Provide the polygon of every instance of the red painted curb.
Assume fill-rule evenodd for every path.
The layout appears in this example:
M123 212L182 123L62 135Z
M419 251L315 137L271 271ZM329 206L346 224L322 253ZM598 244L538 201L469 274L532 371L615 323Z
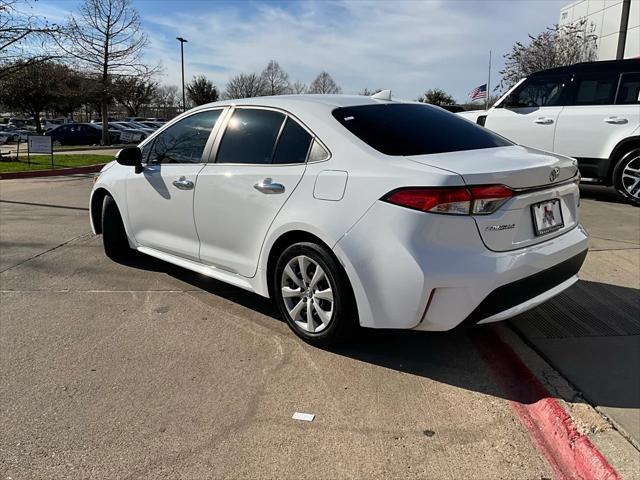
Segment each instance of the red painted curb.
M579 433L570 416L560 404L548 391L507 343L503 340L495 329L485 327L474 332L474 341L482 356L492 370L499 384L512 399L510 403L538 449L549 464L556 478L571 480L621 480L620 476L591 442L588 437Z
M9 172L0 174L0 180L11 179L18 179L38 177L59 176L76 174L97 172L101 170L105 164L96 164L98 165L93 165L81 167L55 169L31 171L13 172Z

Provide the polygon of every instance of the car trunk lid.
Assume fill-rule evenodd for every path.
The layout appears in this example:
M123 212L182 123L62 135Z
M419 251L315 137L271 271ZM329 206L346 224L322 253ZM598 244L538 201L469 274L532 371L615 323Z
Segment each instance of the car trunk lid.
M577 168L575 161L567 157L521 146L504 147L440 154L406 157L412 161L454 172L461 176L467 185L504 185L514 190L514 195L492 214L474 216L480 235L487 248L494 251L512 250L536 244L558 236L575 227L578 221L579 190L576 180Z

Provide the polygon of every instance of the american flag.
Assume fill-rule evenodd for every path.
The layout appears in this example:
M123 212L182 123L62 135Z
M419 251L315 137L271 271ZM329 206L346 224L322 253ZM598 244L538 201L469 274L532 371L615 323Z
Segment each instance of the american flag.
M483 84L473 89L469 94L469 98L473 101L480 99L483 99L487 97L487 84Z

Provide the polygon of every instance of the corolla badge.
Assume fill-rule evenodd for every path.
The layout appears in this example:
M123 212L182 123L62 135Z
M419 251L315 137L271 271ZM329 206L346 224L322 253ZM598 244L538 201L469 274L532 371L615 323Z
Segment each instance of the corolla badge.
M558 179L559 175L560 175L560 171L558 167L554 167L556 168L553 168L549 175L549 180L552 182Z
M492 225L485 227L485 231L501 231L505 230L514 229L515 228L515 224L504 224L502 225Z

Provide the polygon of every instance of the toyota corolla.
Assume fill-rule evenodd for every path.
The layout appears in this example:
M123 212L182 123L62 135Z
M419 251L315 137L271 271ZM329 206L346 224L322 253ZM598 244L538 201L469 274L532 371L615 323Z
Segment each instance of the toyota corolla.
M226 101L197 107L163 126L138 146L120 150L116 161L106 165L95 182L90 201L92 231L102 235L105 254L116 261L140 252L272 299L296 335L315 345L327 345L346 339L361 327L443 331L462 325L482 324L506 319L542 303L573 284L586 255L588 237L578 220L579 193L577 163L568 157L520 146L438 107L392 100L388 91L374 96L298 95Z

